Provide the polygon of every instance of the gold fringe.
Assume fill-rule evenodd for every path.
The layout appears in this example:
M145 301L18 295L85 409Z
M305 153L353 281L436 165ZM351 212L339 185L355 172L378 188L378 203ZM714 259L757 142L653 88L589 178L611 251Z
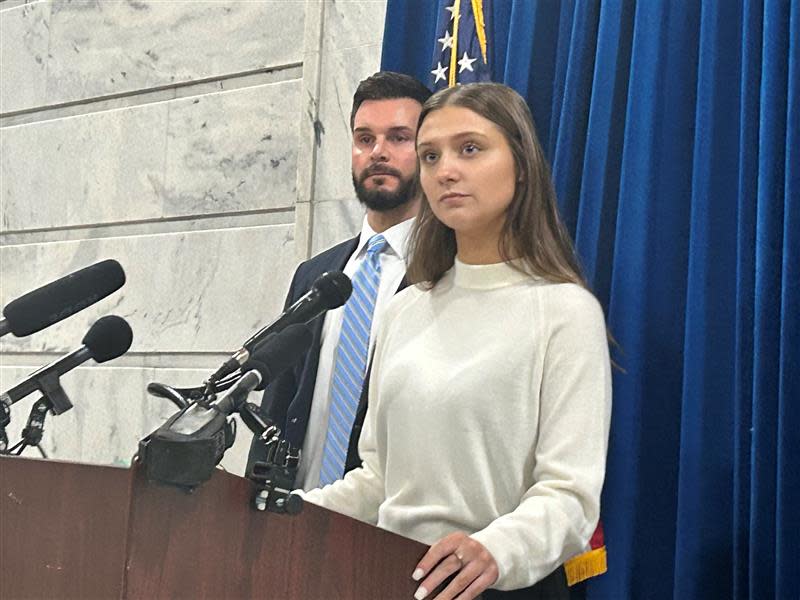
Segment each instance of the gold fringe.
M607 570L607 557L606 546L601 547L576 556L564 563L568 585L570 586L595 576L605 573Z
M473 13L476 27L476 33L481 51L484 64L488 65L487 52L487 41L485 27L485 21L483 9L483 0L472 0Z

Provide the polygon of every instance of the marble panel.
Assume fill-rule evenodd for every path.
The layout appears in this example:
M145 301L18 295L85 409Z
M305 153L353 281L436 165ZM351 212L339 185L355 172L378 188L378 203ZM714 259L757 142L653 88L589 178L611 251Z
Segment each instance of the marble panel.
M163 217L215 213L239 210L251 210L293 206L296 195L297 157L301 81L291 81L179 100L170 103L168 139L166 158L166 188L160 191L163 201Z
M342 241L355 236L361 229L364 213L364 209L354 197L345 199L333 200L313 204L312 256Z
M353 95L360 81L379 70L381 45L377 44L357 47L341 51L323 54L322 81L320 96L319 128L322 133L317 154L314 201L320 202L354 196L351 173L350 152L352 140L349 122Z
M76 347L91 324L104 314L116 314L128 319L134 333L132 353L171 352L231 352L253 333L280 313L290 277L296 263L292 224L85 240L56 243L7 246L0 248L2 287L0 291L2 305L28 291L73 271L106 258L117 259L125 270L127 279L124 287L99 303L60 323L26 338L4 337L0 343L0 351L31 352L67 352Z
M52 5L48 2L36 2L2 10L0 14L0 73L2 73L2 86L0 86L0 115L39 103L46 93L50 10Z
M291 207L295 199L300 81L287 81L49 121L6 127L0 135L3 213L2 231L13 231L85 225Z
M331 2L326 4L325 25L326 30L324 52L336 51L366 45L382 43L386 9L386 0L350 0L346 2Z
M208 370L188 369L119 368L109 364L100 366L80 367L62 377L61 382L73 405L72 410L57 416L47 415L42 445L49 458L93 464L128 466L137 449L139 440L156 429L179 409L170 402L146 393L146 384L156 381L179 387L199 385L208 375ZM251 435L245 425L238 421L236 443L225 454L221 465L229 471L242 475L245 469ZM19 440L21 431L26 423L31 406L38 396L33 394L12 406L11 425L6 429L12 445ZM0 369L0 387L6 389L22 379L35 368L5 367ZM22 456L40 457L39 450L28 448ZM252 400L257 402L257 394L253 394Z
M29 95L19 101L12 99L9 111L134 92L301 62L305 3L279 0L241 1L160 1L139 0L124 2L88 0L77 2L54 1L49 21L49 52L46 56L47 77L45 94ZM31 51L24 47L8 56L9 64L30 62ZM24 82L10 77L6 84L13 89L23 86ZM24 70L15 66L11 72L23 76Z
M161 215L161 199L156 191L163 186L164 159L166 147L167 111L166 102L129 109L115 110L76 117L10 127L0 130L0 196L3 206L1 228L5 231L48 228L152 218Z

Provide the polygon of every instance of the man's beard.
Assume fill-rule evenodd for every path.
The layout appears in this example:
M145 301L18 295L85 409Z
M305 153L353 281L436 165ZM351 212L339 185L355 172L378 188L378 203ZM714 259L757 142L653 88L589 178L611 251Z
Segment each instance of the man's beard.
M379 165L372 165L364 170L359 178L352 174L354 188L359 201L369 209L378 212L387 212L402 206L414 198L416 194L416 188L415 175L405 179L398 170L387 166ZM364 183L369 176L383 174L396 176L399 182L397 189L393 191L389 191L378 189L366 189Z

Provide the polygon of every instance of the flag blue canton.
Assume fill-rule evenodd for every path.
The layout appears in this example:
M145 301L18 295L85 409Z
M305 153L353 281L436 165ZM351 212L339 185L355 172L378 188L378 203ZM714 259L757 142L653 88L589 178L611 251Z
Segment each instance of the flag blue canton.
M479 81L491 81L491 76L488 61L488 44L483 0L439 0L437 28L437 38L432 60L431 77L431 87L436 90L462 83L469 83Z

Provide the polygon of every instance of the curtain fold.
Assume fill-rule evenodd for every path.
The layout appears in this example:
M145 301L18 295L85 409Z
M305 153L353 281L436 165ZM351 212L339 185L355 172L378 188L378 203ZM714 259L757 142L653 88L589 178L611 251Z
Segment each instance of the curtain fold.
M784 194L784 241L782 255L782 285L780 331L781 349L778 418L776 537L776 597L787 597L798 592L798 580L797 569L783 569L784 565L800 565L800 545L797 534L800 530L800 429L800 347L800 252L800 148L800 2L792 2L790 10L788 77Z
M764 5L762 44L763 48L761 70L759 148L755 273L753 403L751 472L750 593L753 598L775 598L776 562L776 514L779 377L781 357L780 332L781 273L783 236L787 81L788 37L788 6L786 2L767 0Z
M527 99L550 162L563 216L574 236L585 272L605 310L615 346L614 402L606 484L602 506L610 571L589 582L589 598L792 598L800 585L800 316L800 0L705 0L698 2L615 0L484 0L491 19L489 54L493 80L510 84ZM382 68L408 72L429 85L437 4L426 0L388 0Z
M732 573L732 558L729 550L732 514L730 495L733 484L733 459L730 450L733 443L733 379L707 377L707 373L725 372L734 361L735 315L736 271L736 254L727 250L736 247L736 214L737 178L728 176L738 168L739 128L729 126L729 116L739 114L739 95L729 93L725 83L736 79L740 69L739 27L742 11L738 4L721 0L703 4L700 20L699 55L695 123L687 298L687 316L684 347L682 403L674 589L674 597L733 596L733 582L730 578L718 579L718 573Z
M633 2L617 0L606 4L600 15L587 127L586 142L580 186L579 206L575 237L576 246L582 248L582 259L587 279L594 282L595 291L605 306L608 305L611 270L604 267L612 263L616 233L616 219L620 182L624 128L619 125L627 111L628 81L627 73L630 67L633 20Z

